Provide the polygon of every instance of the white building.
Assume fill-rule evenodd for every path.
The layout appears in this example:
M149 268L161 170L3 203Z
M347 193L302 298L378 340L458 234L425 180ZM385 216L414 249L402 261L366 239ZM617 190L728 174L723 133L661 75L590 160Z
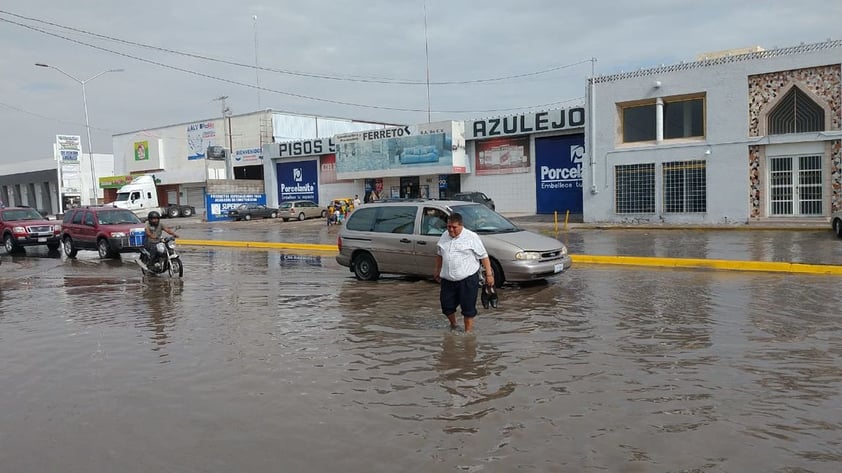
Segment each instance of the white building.
M589 222L646 222L727 224L786 218L802 220L826 221L833 210L842 210L842 79L842 40L771 50L754 49L742 54L719 54L693 62L593 78L589 86L591 91L588 106L592 114L587 133L589 147L584 170L584 221Z
M86 205L92 203L92 193L97 192L97 201L102 202L104 196L103 190L94 186L91 171L91 165L88 153L80 153L75 164L75 184L71 187L67 186L68 176L65 176L65 185L63 189L59 187L59 176L58 161L54 158L45 158L19 162L0 166L0 199L7 206L28 206L48 215L56 215L73 206ZM114 155L93 153L95 179L113 175L114 171Z
M382 127L386 125L352 120L285 113L266 109L259 112L200 120L114 135L113 145L116 167L115 175L154 175L158 186L159 203L163 206L172 203L192 205L198 209L205 209L209 181L229 180L229 184L245 180L264 181L269 205L276 205L277 201L271 197L277 185L274 172L264 173L265 168L272 170L269 160L263 158L263 145L294 140L312 140L337 134ZM228 159L218 160L213 155L208 159L208 149L228 149Z

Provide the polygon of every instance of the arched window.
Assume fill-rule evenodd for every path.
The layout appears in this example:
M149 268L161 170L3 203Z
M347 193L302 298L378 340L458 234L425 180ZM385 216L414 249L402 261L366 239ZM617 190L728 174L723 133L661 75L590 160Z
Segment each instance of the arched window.
M768 116L768 134L781 134L825 131L825 114L823 108L797 87L793 87L778 103Z

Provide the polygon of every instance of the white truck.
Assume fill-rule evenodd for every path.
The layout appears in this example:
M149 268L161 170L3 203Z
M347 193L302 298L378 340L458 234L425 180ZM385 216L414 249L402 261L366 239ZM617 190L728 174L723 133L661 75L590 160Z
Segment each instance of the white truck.
M160 207L154 177L147 175L135 177L130 183L118 189L117 196L115 201L105 205L112 205L116 207L128 209L135 213L138 217L145 220L149 211L159 211L163 217L188 217L195 214L195 208L188 205L184 205L170 204L165 207Z

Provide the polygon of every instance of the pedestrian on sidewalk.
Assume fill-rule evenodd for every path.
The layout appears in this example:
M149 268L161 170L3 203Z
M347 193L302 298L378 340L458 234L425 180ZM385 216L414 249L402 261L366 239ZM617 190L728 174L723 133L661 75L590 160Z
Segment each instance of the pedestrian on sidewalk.
M448 318L452 330L457 328L456 315L457 306L461 309L464 320L465 332L471 332L473 324L473 318L477 315L476 304L480 281L479 273L480 263L485 270L487 284L494 285L494 278L488 254L479 236L472 231L464 228L462 215L454 212L448 219L446 232L442 234L437 245L436 269L434 279L440 283L440 301L442 313Z

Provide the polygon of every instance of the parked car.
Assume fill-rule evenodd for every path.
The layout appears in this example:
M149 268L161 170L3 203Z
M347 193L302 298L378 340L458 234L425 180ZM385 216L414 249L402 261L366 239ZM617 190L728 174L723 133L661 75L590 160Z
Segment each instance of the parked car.
M64 252L69 258L75 258L79 250L93 250L98 252L100 258L113 258L124 252L137 252L142 248L145 230L145 226L131 210L109 206L105 207L84 207L69 210L65 213L61 227L61 235Z
M279 209L281 217L285 223L291 219L297 219L302 221L308 218L325 218L327 214L326 209L321 208L316 202L305 200L301 200L297 201L292 201L282 202Z
M495 206L494 201L485 194L481 192L461 192L454 194L453 199L462 201L475 202L485 205L492 210L495 210Z
M359 280L377 280L382 272L427 277L431 277L435 267L436 245L441 235L446 229L446 219L453 212L462 214L464 226L480 236L490 256L495 282L499 286L507 281L520 282L549 278L570 268L572 263L564 244L555 239L521 229L501 215L481 204L461 201L415 200L399 202L371 203L360 207L351 214L339 234L338 241L339 253L336 259L339 264L348 267Z
M837 237L842 238L842 211L838 211L833 213L831 217L831 224L834 231Z
M47 220L34 209L27 207L5 207L0 209L0 234L3 240L5 251L10 254L26 246L45 245L52 251L59 249L61 226L52 221Z
M247 204L242 204L228 211L228 217L232 218L236 221L243 220L249 221L253 218L276 218L279 214L279 209L265 206L264 204L249 203Z

